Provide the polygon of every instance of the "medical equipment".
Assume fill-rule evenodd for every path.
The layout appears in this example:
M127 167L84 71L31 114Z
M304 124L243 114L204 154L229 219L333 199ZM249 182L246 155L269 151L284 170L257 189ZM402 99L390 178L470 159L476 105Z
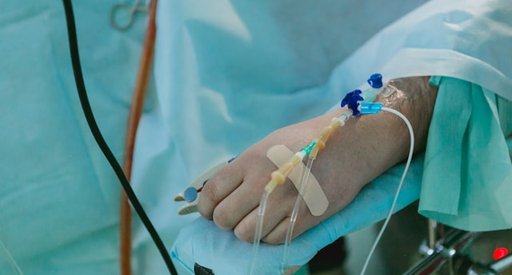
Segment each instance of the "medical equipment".
M265 190L262 196L261 197L258 209L257 220L254 238L253 245L252 255L253 259L250 266L249 270L249 274L252 275L254 272L255 267L258 254L259 250L260 242L262 235L262 231L264 215L265 214L266 206L270 192L269 192Z
M478 235L477 233L467 232L454 229L451 229L444 237L434 244L432 248L427 251L423 251L427 257L420 261L415 265L404 273L408 275L423 274L431 274L437 270L448 261L455 258L456 254L460 251L466 249L474 240Z
M410 147L407 161L401 178L394 197L392 205L381 229L373 244L371 249L366 259L362 269L361 274L365 273L371 258L390 220L396 206L397 201L403 184L411 163L414 150L414 135L412 126L406 117L401 113L393 109L385 107L382 107L382 111L388 112L393 114L399 117L403 120L407 127L410 135ZM373 108L369 108L372 110L373 112Z
M307 167L304 163L300 162L288 176L288 178L299 192L310 212L314 216L322 216L328 208L329 202L325 193L314 175L310 174L307 180L308 180L307 189L301 188L301 180ZM276 145L267 150L266 157L277 167L280 167L286 163L295 153L284 145Z
M16 261L12 256L10 252L5 245L1 239L0 242L0 263L4 260L6 259L10 266L12 271L19 275L23 275L23 273L21 269ZM4 272L5 272L5 270L1 270Z
M443 274L493 275L496 274L511 274L512 268L512 256L506 247L510 247L511 231L477 232L466 231L448 227L443 224L429 221L428 226L428 234L427 239L422 242L419 248L419 253L423 258L415 262L413 266L407 269L403 274L408 275Z
M168 269L171 274L177 274L176 270L174 266L167 250L164 244L141 205L122 169L102 135L97 124L93 114L86 90L83 76L81 68L74 16L71 0L63 0L65 12L70 53L75 81L80 102L86 121L95 140L102 152L113 169L135 210L152 238L166 264Z
M306 168L303 172L299 186L300 186L300 190L294 205L287 230L285 240L282 264L281 272L284 273L287 267L288 250L293 234L293 229L295 225L302 200L301 195L299 194L304 194L310 177L313 163L316 158L319 151L325 147L325 144L331 135L334 130L338 128L343 126L350 116L352 112L346 111L341 116L333 118L329 126L323 129L321 134L319 138L315 140L315 145L312 151L308 157Z
M269 196L274 189L279 185L283 184L288 176L295 167L307 157L315 146L317 142L313 141L304 147L291 157L289 161L280 167L275 171L271 175L271 180L267 184L264 189L264 193L261 197L260 202L258 209L256 228L254 237L253 246L253 260L249 270L249 274L253 274L259 249L259 247L262 235L263 221L267 202Z
M156 14L157 0L152 0L150 8L150 14L143 48L132 101L132 105L129 113L128 124L125 147L125 158L123 168L127 178L130 182L132 171L132 163L137 131L144 104L144 100L151 71L151 66L153 62L155 38L156 36L156 27L155 20ZM132 246L131 209L126 195L122 192L120 200L120 273L123 275L131 275L131 266Z
M125 31L129 29L133 24L135 20L137 13L149 13L150 9L149 0L147 0L145 4L140 4L141 0L135 0L133 4L123 3L118 3L114 5L111 10L110 17L110 22L112 27L120 31ZM125 15L127 20L119 22L119 17Z

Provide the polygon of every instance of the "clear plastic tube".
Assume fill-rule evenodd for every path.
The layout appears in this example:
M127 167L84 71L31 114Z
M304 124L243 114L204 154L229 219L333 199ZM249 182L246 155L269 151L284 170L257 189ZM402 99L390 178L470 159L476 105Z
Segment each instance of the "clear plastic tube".
M345 111L340 116L332 118L330 125L324 128L319 138L314 141L314 147L311 148L307 163L306 167L303 171L299 185L300 190L294 205L287 230L284 246L283 257L281 265L281 272L283 275L287 268L288 262L288 255L289 249L293 235L293 231L303 199L300 194L304 194L311 174L311 170L318 153L325 147L325 143L327 142L333 131L339 127L344 126L345 122L351 117L352 111Z
M372 246L363 266L362 270L360 274L363 275L366 271L368 267L371 258L387 226L396 206L397 200L402 186L410 166L412 159L414 148L414 134L412 126L408 119L401 113L391 108L383 107L382 110L383 111L391 113L397 116L403 120L407 127L409 131L410 137L410 148L408 157L405 168L396 191L390 210L380 231L377 237Z
M14 272L13 274L23 275L23 273L21 269L17 263L14 259L9 251L2 241L0 239L0 250L3 250L5 253L4 257L5 256L10 264L13 272ZM1 257L0 257L0 259L3 258ZM0 262L1 263L3 261L0 261ZM1 256L1 253L0 255Z
M258 211L258 216L254 238L253 243L253 252L252 259L250 267L249 272L250 275L254 274L254 271L256 264L258 256L259 248L262 236L263 223L266 206L268 198L271 192L265 191L261 197L259 206Z
M253 245L253 257L250 268L249 274L253 274L257 259L258 251L260 246L265 209L267 200L269 195L278 185L283 184L286 178L289 174L298 164L302 162L305 157L308 157L306 168L303 172L299 184L299 194L303 194L310 176L312 166L318 152L322 150L333 131L337 128L343 126L350 117L352 113L351 111L345 111L338 117L333 118L328 126L322 130L319 138L311 142L294 155L289 161L271 174L271 179L265 187L265 191L260 201L260 205L258 211L258 217ZM286 268L288 249L290 245L293 234L293 230L298 214L302 200L302 197L299 195L296 200L290 219L290 223L287 230L282 265L283 273Z
M308 158L308 161L306 167L303 171L299 185L300 186L300 190L295 202L290 219L290 222L288 226L286 235L285 239L283 256L281 268L281 272L283 275L287 268L288 262L287 263L289 245L290 247L293 234L293 230L296 222L299 211L303 200L300 194L304 194L309 181L309 177L311 173L311 170L315 157L311 157L313 158Z
M302 163L303 159L308 156L312 149L316 146L316 142L314 141L307 145L298 152L292 156L290 160L285 164L280 167L271 174L271 179L264 188L264 192L261 198L258 210L258 214L253 244L253 256L249 270L249 274L253 274L257 260L262 234L264 215L268 198L271 192L279 185L283 184L291 171L300 163Z

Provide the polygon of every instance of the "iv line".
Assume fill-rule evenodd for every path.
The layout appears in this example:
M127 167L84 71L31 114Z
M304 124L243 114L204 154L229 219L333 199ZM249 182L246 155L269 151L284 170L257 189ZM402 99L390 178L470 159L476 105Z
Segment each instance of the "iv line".
M410 148L408 157L405 168L396 191L391 208L381 229L371 248L369 253L366 259L360 274L363 275L366 271L368 267L371 258L383 234L394 211L400 191L409 168L412 159L414 148L414 135L412 126L408 119L400 112L390 108L382 107L382 111L388 112L393 114L397 116L403 120L407 127L410 135Z
M23 275L23 273L21 269L15 260L10 252L1 240L0 241L0 247L4 250L6 255L7 255L8 260L19 275Z
M266 190L265 190L260 200L260 204L258 210L258 217L256 226L256 230L253 242L253 254L249 272L250 275L254 274L254 270L256 265L259 248L262 236L262 231L263 225L264 215L266 208L266 206L270 192Z
M301 194L305 194L305 192L311 171L312 165L317 156L309 158L305 169L303 170L303 174L301 178L300 185L300 190L294 205L290 219L290 222L286 234L284 247L283 258L282 263L281 272L283 275L287 267L288 249L291 244L291 240L293 235L293 231L301 205L302 201Z

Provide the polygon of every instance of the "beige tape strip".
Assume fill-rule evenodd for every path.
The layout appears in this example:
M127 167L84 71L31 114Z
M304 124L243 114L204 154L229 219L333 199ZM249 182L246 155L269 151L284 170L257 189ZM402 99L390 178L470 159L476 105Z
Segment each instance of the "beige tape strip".
M319 216L323 214L327 209L329 203L316 178L311 174L309 178L309 182L303 194L301 194L312 215ZM275 165L279 167L285 164L295 153L283 145L277 145L270 148L267 152L267 156ZM303 171L306 167L302 162L290 173L289 178L293 183L298 191L300 191L300 179Z

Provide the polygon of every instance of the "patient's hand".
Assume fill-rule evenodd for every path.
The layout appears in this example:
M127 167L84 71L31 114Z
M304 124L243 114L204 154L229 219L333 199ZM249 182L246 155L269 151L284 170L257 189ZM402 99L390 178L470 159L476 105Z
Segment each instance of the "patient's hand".
M409 134L403 122L391 114L383 113L377 115L365 116L349 120L344 127L336 130L328 142L326 147L318 156L311 170L320 184L329 201L329 207L322 216L312 216L305 204L301 207L294 230L294 238L346 206L354 198L364 185L407 157L409 145ZM274 145L283 144L295 152L317 137L322 129L329 124L332 117L340 113L340 109L312 119L277 130L252 146L226 167L209 180L202 190L198 207L203 216L214 221L220 228L234 230L236 236L241 240L252 241L255 229L258 205L265 185L270 179L270 174L277 168L266 156L267 150ZM382 100L385 104L404 113L412 123L415 131L416 150L422 150L424 146L436 95L436 89L428 85L428 77L397 80L393 84L401 90L387 98ZM298 192L288 180L284 185L277 187L269 197L263 225L263 241L276 244L284 241L290 215Z

